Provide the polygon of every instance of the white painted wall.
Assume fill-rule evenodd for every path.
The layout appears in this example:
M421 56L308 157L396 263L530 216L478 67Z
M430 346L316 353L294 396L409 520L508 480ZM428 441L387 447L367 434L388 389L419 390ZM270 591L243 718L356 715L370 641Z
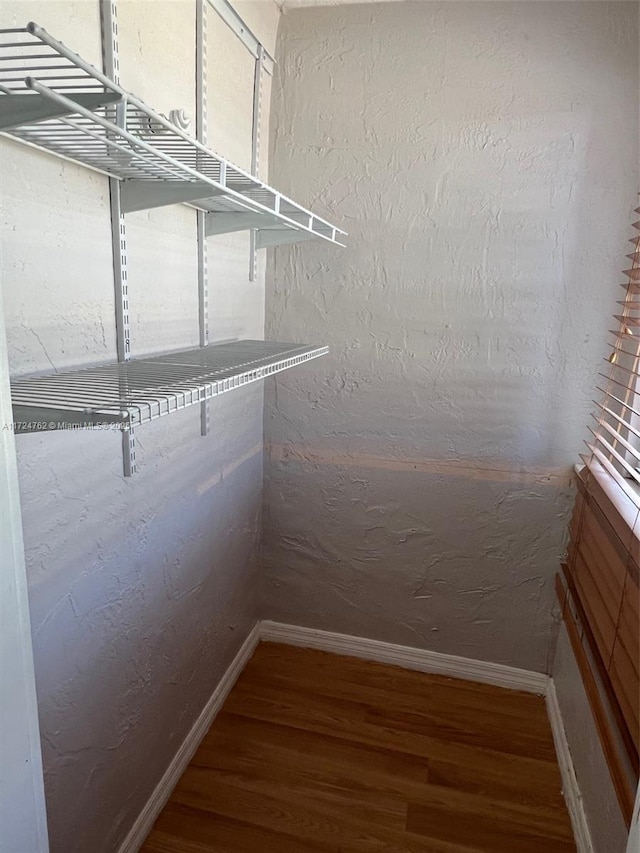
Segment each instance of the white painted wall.
M570 473L586 433L596 377L603 356L638 179L637 4L621 2L411 2L290 10L283 16L279 37L279 69L272 109L271 181L350 231L347 249L329 254L321 245L277 250L267 282L267 336L330 343L332 354L303 372L281 376L267 393L266 429L269 446L265 503L266 617L273 619L547 672L555 634L553 576L558 568L571 501Z
M14 434L9 425L13 422L4 324L2 314L2 288L0 284L0 506L0 624L2 633L0 643L0 758L2 769L0 776L0 835L3 853L49 853L38 716L20 505L17 492L18 486Z
M136 431L140 472L130 480L123 477L119 435L113 432L27 435L16 439L52 853L111 853L116 850L256 619L262 478L262 387L250 386L211 403L211 434L202 439L197 407ZM107 178L2 139L2 269L11 371L15 374L103 361L116 356ZM198 343L195 213L182 205L127 216L133 353L137 355ZM182 106L194 119L195 0L119 0L122 82L160 111ZM262 337L264 312L264 260L256 283L248 283L248 239L238 235L210 243L211 340L234 336ZM5 0L0 9L1 26L21 26L32 18L94 64L101 65L98 0ZM221 95L225 85L252 88L253 72L214 62L210 70L209 131L213 146L246 156L251 124L232 113L247 106ZM279 14L273 3L238 2L252 29L273 49ZM233 35L225 27L209 46L222 52Z
M563 625L559 633L553 668L553 676L570 750L595 853L624 853L627 847L627 831L600 742L590 705L566 630Z

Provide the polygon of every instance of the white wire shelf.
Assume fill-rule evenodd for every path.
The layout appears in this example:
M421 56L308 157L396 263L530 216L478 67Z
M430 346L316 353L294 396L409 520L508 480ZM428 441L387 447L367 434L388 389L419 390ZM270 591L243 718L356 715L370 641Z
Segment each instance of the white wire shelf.
M318 238L340 246L345 233L218 155L119 86L33 22L24 27L0 30L0 132L120 180L122 210L128 212L183 202L205 211L207 236L256 228L258 248Z
M162 355L56 373L13 379L11 385L15 431L20 433L110 425L125 430L143 424L327 354L329 347L247 340L215 345Z

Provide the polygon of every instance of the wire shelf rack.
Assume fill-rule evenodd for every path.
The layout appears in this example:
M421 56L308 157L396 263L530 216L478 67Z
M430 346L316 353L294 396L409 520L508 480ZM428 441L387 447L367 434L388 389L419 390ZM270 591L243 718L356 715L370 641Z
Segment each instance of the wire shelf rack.
M110 425L123 430L127 430L319 357L328 353L328 347L248 340L214 345L162 355L56 373L14 379L11 383L15 432L23 433L61 429L106 427Z
M0 29L0 132L123 181L121 195L123 213L183 202L205 211L207 236L248 229L257 229L257 248L317 238L339 245L346 233L219 156L96 69L35 23L29 23L25 28Z

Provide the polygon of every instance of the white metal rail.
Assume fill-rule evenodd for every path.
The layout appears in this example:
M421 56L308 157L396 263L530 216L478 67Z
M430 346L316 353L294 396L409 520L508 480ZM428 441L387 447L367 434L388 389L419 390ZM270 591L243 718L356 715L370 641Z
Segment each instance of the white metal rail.
M131 355L131 335L129 301L128 261L126 222L122 210L120 193L121 183L118 179L110 177L109 184L114 284L116 339L118 362L130 361ZM100 0L101 37L103 57L103 69L108 78L119 85L119 49L117 7L116 0ZM136 470L136 441L134 428L122 432L123 471L125 476L132 476ZM122 111L116 111L116 123L122 124L126 113Z

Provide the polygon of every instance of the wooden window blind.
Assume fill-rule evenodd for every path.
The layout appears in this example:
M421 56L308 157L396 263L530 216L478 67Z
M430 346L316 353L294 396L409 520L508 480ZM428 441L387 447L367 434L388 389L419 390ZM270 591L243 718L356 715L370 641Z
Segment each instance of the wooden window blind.
M570 526L570 543L558 589L564 618L596 720L597 727L624 816L630 823L638 780L640 739L640 434L640 235L633 236L624 294L616 319L607 367L601 372L598 387L601 396L587 443L588 453L582 456L585 465L578 476L578 494ZM640 221L632 226L640 232Z

